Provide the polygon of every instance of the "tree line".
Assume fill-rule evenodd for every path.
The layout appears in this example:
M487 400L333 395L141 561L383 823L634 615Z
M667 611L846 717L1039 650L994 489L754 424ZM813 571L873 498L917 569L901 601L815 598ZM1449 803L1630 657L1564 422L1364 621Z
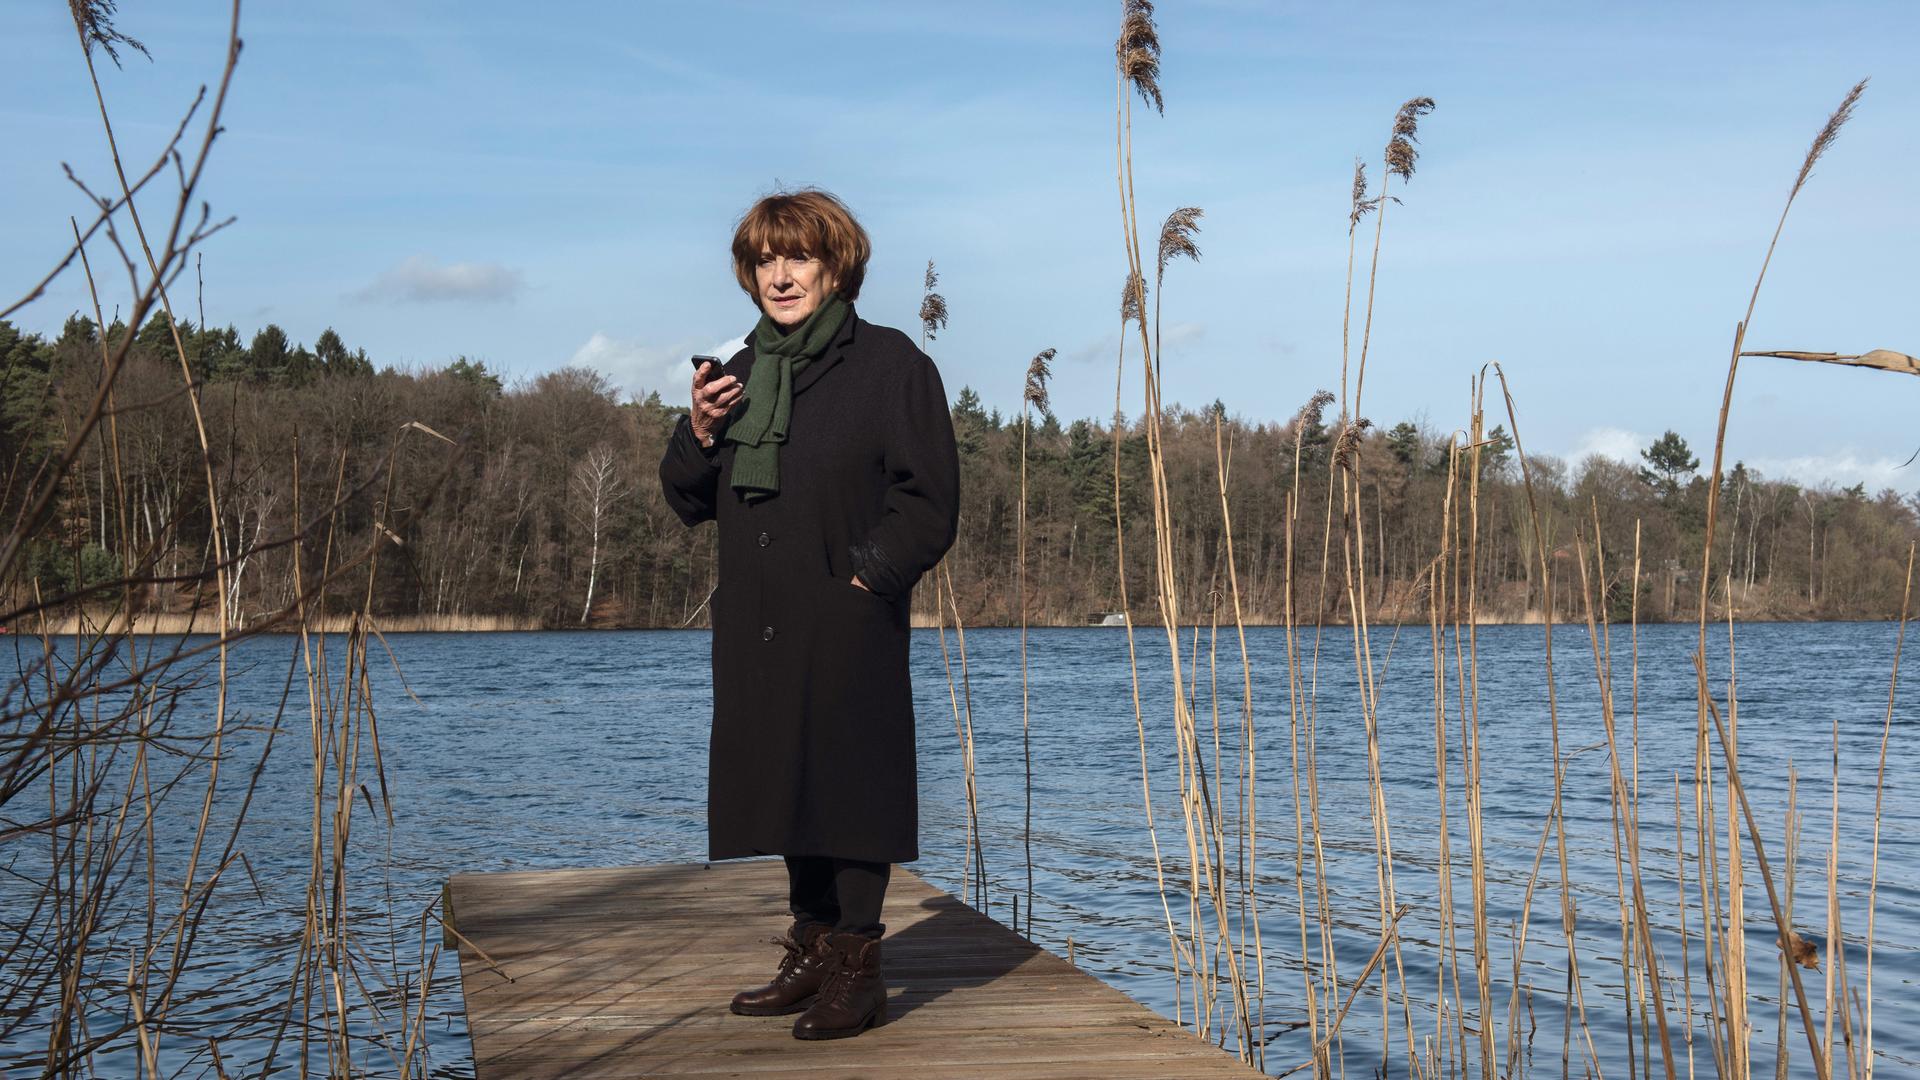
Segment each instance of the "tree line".
M101 386L103 345L135 334L103 423L67 473L54 516L8 583L11 609L129 604L138 612L226 611L241 626L289 606L345 551L383 545L369 577L335 582L310 599L310 610L344 613L371 590L372 610L382 617L493 618L546 627L699 627L715 573L712 529L685 529L661 499L655 469L684 405L624 397L602 373L572 366L513 383L467 357L424 371L379 367L329 329L309 348L269 325L243 344L234 328L179 327L208 439L205 459L171 331L159 316L136 330L74 316L51 341L0 321L0 445L8 470L3 496L11 514ZM1219 402L1197 411L1173 406L1162 419L1183 609L1203 619L1226 603L1228 538L1219 503L1220 462L1226 461L1234 563L1243 613L1254 622L1345 618L1340 530L1363 529L1370 613L1382 621L1425 621L1425 588L1446 527L1460 531L1469 456L1449 453L1462 439L1413 422L1341 430L1314 402L1286 420L1258 422L1230 416ZM1136 417L1061 421L1043 410L1027 430L962 387L952 406L963 476L960 535L947 560L953 606L968 626L1016 623L1022 451L1026 470L1027 620L1036 624L1081 624L1121 609L1116 551L1125 546L1127 595L1137 607L1154 596L1145 431ZM1496 425L1480 443L1474 588L1484 618L1579 617L1579 552L1597 542L1609 560L1603 598L1614 618L1688 618L1705 534L1706 482L1684 437L1669 431L1644 450L1638 467L1598 456L1572 463L1535 455L1523 476L1514 442ZM1735 464L1723 482L1715 605L1749 619L1886 618L1899 614L1907 548L1920 533L1920 495L1800 483ZM1335 453L1354 453L1362 479L1360 504L1339 507L1328 480ZM230 559L224 596L207 573L216 521ZM933 588L916 591L916 617L934 618Z

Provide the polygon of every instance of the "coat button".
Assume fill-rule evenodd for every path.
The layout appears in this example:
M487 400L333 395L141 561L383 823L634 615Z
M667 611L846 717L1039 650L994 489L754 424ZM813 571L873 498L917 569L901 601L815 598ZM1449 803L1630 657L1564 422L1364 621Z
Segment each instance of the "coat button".
M774 627L769 626L764 626L762 633L762 639L769 642L774 639L775 633Z
M770 544L771 538L767 532L761 532L757 538L758 546L765 547Z

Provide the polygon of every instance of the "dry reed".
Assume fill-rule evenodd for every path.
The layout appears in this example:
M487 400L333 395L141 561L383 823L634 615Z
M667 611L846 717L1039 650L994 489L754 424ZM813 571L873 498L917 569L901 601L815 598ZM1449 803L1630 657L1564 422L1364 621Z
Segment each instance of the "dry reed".
M1201 1034L1209 1037L1218 986L1214 968L1224 958L1234 1011L1231 1023L1242 1060L1253 1061L1257 1043L1245 961L1230 929L1234 904L1226 878L1225 828L1217 795L1209 789L1192 697L1199 689L1182 667L1178 629L1183 623L1173 544L1173 523L1161 429L1159 294L1167 262L1181 256L1198 257L1192 238L1200 214L1196 208L1184 208L1170 215L1163 227L1156 265L1156 308L1151 329L1143 316L1130 320L1138 332L1144 382L1142 420L1146 438L1156 600L1171 662L1175 759L1186 850L1188 903L1187 968L1193 977L1195 1019ZM1125 0L1116 47L1116 175L1129 276L1122 300L1123 330L1132 310L1144 315L1142 244L1132 182L1131 102L1134 93L1163 112L1165 103L1158 84L1160 44L1149 0ZM1170 936L1175 940L1176 1002L1179 994L1179 941L1168 906ZM1143 786L1150 786L1145 770L1144 719L1136 712L1142 739ZM1128 621L1130 658L1134 655L1129 612ZM1116 516L1116 528L1123 533L1125 524ZM1116 442L1116 495L1119 462Z
M1730 625L1725 710L1710 692L1705 660L1712 541L1703 546L1691 821L1675 774L1675 926L1655 918L1656 869L1647 864L1641 817L1641 526L1634 522L1630 568L1615 568L1597 500L1566 537L1542 513L1512 394L1496 364L1510 437L1486 430L1484 377L1475 381L1468 425L1449 442L1439 544L1420 576L1432 653L1438 929L1433 981L1416 990L1408 976L1406 914L1389 806L1387 765L1401 750L1382 741L1383 675L1393 645L1378 653L1370 633L1386 558L1368 539L1383 496L1366 475L1370 428L1362 404L1379 292L1386 207L1416 172L1420 122L1434 110L1431 98L1414 97L1395 112L1377 194L1357 161L1347 214L1350 235L1340 394L1316 398L1295 421L1280 582L1287 665L1295 922L1309 1068L1324 1078L1342 1074L1355 1034L1343 1024L1362 995L1380 1000L1375 1069L1392 1060L1419 1077L1517 1076L1526 1070L1539 988L1529 952L1535 896L1554 893L1564 967L1563 1068L1598 1077L1621 1063L1607 1060L1587 998L1595 977L1571 834L1570 803L1591 779L1605 786L1619 1008L1626 1076L1696 1074L1695 1036L1704 1030L1718 1072L1747 1075L1753 1067L1744 906L1747 858L1753 858L1785 942L1795 941L1738 767L1738 689ZM1145 817L1169 945L1176 1017L1262 1063L1269 1037L1258 869L1262 864L1254 684L1234 530L1233 447L1216 412L1213 472L1220 504L1219 546L1211 562L1176 552L1164 431L1162 311L1169 263L1198 256L1199 208L1181 207L1165 218L1158 233L1150 313L1133 173L1133 99L1164 114L1160 39L1151 2L1126 0L1116 48L1115 162L1126 266L1112 438L1117 590L1126 633ZM1530 864L1513 882L1495 864L1487 820L1480 673L1483 531L1493 519L1485 480L1494 446L1515 451L1525 502L1517 516L1544 624L1544 708L1553 785ZM1337 589L1339 616L1352 633L1353 698L1364 741L1373 887L1367 922L1377 935L1357 978L1341 976L1336 927L1356 914L1332 887L1336 869L1321 781L1319 657L1326 616L1315 616L1311 643L1295 602L1315 589ZM1162 852L1130 590L1121 447L1129 334L1138 348L1153 600L1169 654L1171 788L1179 805L1185 852L1175 859ZM1598 703L1596 742L1565 744L1554 651L1563 595L1585 628ZM1328 457L1319 583L1297 579L1296 551L1303 504L1305 435L1331 401L1341 404ZM1851 1073L1871 1071L1871 949L1866 999L1854 1010L1842 963L1828 964L1828 1048L1848 1052ZM1908 373L1920 365L1888 349L1859 354L1742 351L1753 300L1737 332L1709 487L1707 536L1713 538L1732 372L1743 355L1768 355ZM1219 675L1219 630L1230 617L1241 654L1239 735L1229 749ZM1829 940L1841 940L1838 794L1828 829ZM1788 198L1789 206L1859 100L1856 86L1816 139ZM1020 553L1024 732L1033 704L1025 688L1026 446L1023 437ZM1376 217L1363 306L1352 310L1359 226L1370 213ZM1624 586L1631 634L1624 669L1616 648L1613 604ZM1790 963L1783 973L1813 1044L1810 1004ZM1510 944L1502 957L1493 912L1517 904ZM1582 754L1604 750L1603 773L1580 769ZM1202 621L1189 596L1205 607L1207 667L1201 670ZM1471 894L1455 897L1455 873L1466 873ZM1563 582L1561 558L1572 562L1578 578ZM1211 748L1199 725L1211 716Z
M24 914L0 965L0 1035L44 1034L46 1075L98 1074L103 1055L129 1055L139 1076L156 1078L206 1064L226 1076L221 1042L271 1034L261 1072L270 1072L290 1029L295 1029L301 1070L310 1069L310 1047L344 1076L368 1048L386 1053L393 1076L425 1074L426 1003L439 950L426 948L423 912L419 964L400 963L390 896L384 922L361 938L345 916L356 891L347 873L354 802L377 787L392 825L367 670L368 641L379 639L363 597L349 617L349 666L339 674L313 663L319 603L359 570L372 575L381 547L430 502L430 493L405 510L390 506L394 456L417 423L396 432L392 449L353 485L339 471L332 502L312 512L299 497L299 444L292 450L293 518L268 540L263 529L230 544L221 522L231 482L222 480L169 288L201 243L224 227L196 197L222 123L239 52L237 3L228 24L224 67L210 100L203 89L145 173L130 176L94 59L96 50L117 62L116 45L146 51L113 25L114 6L101 0L70 3L115 181L115 194L101 198L68 171L97 214L86 228L72 220L73 248L7 314L36 301L55 278L77 263L87 285L97 327L108 325L89 247L104 239L126 275L128 326L163 325L182 377L181 391L153 400L123 401L121 379L134 334L102 335L94 397L31 480L0 548L0 576L14 577L28 543L44 539L83 452L112 469L101 512L117 521L119 577L54 598L39 594L0 616L8 626L40 630L0 714L0 803L18 826L0 834L15 867L26 840L42 835L52 846L33 911ZM313 723L309 900L280 1012L260 998L235 1011L197 987L201 936L242 873L256 900L265 897L240 837L293 698L291 678L249 764L228 740L229 650L247 637L295 630L307 663L303 687ZM136 595L166 533L134 542L120 419L182 395L193 421L207 511L207 552L201 568L169 579L212 601L215 635L203 644L187 640L205 618L198 604L182 625L158 628L176 640L138 633ZM242 627L229 585L250 558L282 547L293 553L294 582L286 603ZM384 529L363 549L336 558L333 535L341 508L382 483L390 487L374 511ZM176 180L169 213L153 228L134 198L164 172ZM21 817L23 794L44 779L50 799L40 817ZM317 577L305 579L302 553L318 545L326 549ZM364 946L373 934L387 935L386 968ZM184 148L189 125L204 116L198 150ZM165 822L183 820L191 836L161 836ZM356 780L364 753L378 782ZM55 638L56 628L71 640L69 657Z
M1022 397L1020 457L1020 490L1017 511L1017 602L1019 607L1024 805L1022 837L1026 867L1026 905L1028 933L1031 937L1034 902L1032 843L1032 761L1030 734L1029 671L1028 661L1027 526L1027 451L1033 411L1048 414L1047 382L1051 374L1049 365L1055 354L1054 348L1047 348L1034 356L1026 369Z

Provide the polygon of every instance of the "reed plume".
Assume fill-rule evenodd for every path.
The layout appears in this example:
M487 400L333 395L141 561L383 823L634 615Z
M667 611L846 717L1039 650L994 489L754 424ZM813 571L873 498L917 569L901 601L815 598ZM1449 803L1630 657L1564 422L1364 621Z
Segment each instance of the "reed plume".
M1419 120L1435 109L1434 99L1425 96L1409 99L1397 110L1384 156L1387 179L1398 175L1404 183L1410 181L1416 165ZM1384 180L1381 192L1366 209L1379 209L1369 273L1362 339L1356 372L1354 394L1351 413L1360 414L1373 317L1386 203L1389 198ZM1353 252L1350 243L1347 293L1350 305ZM1350 214L1350 232L1365 211L1356 207ZM1345 384L1344 372L1347 334L1343 323L1343 393ZM1362 193L1356 177L1356 198Z
M1193 238L1199 230L1199 220L1205 212L1199 207L1181 207L1171 212L1164 221L1159 237L1156 282L1163 283L1166 267L1170 261L1182 257L1197 261L1200 257L1200 252Z
M1122 26L1116 45L1117 60L1122 79L1133 87L1143 101L1164 115L1164 102L1158 82L1161 48L1154 19L1154 4L1149 0L1124 0Z
M1050 413L1047 383L1051 376L1051 362L1056 355L1056 349L1050 347L1035 355L1028 365L1023 393L1024 402L1044 414Z
M1365 433L1372 428L1372 421L1364 418L1349 420L1343 424L1334 446L1332 456L1335 465L1341 468L1350 467L1354 462Z
M1164 276L1168 263L1182 257L1198 262L1201 254L1193 237L1199 230L1198 220L1205 212L1197 207L1181 207L1171 212L1164 221L1158 240L1156 266L1156 286L1153 321L1153 349L1154 379L1149 389L1153 397L1152 407L1157 410L1159 389L1158 381L1162 357L1160 307L1164 292Z
M1390 138L1386 148L1385 159L1389 175L1399 175L1404 180L1411 180L1419 154L1415 146L1418 141L1418 125L1420 118L1432 112L1436 102L1430 97L1417 97L1404 102L1396 114Z
M1119 308L1123 334L1126 326L1143 318L1143 309L1146 290L1142 276L1136 272L1129 272L1127 279L1124 283Z
M1315 427L1323 423L1326 408L1336 400L1336 395L1324 389L1314 393L1309 400L1296 415L1296 425L1302 427Z
M1853 111L1863 94L1870 80L1864 77L1853 86L1816 136L1810 146L1791 190L1789 200L1801 190L1818 161L1837 139L1843 127L1851 118Z
M121 66L117 46L125 46L151 59L151 55L142 43L114 27L116 0L69 0L70 13L75 23L83 50L90 56L95 47L99 47L116 66Z
M1351 204L1349 216L1349 226L1350 236L1367 213L1376 209L1379 203L1379 199L1370 199L1364 160L1356 156L1351 192Z
M935 291L938 283L938 276L934 261L929 259L924 276L923 299L919 312L922 331L922 351L927 343L935 339L937 333L945 329L948 323L948 305L943 295Z

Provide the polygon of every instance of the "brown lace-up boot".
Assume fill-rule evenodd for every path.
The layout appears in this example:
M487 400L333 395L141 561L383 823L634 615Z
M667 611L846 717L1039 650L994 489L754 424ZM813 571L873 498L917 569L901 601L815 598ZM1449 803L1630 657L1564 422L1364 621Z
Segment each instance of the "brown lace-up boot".
M853 1037L886 1020L887 995L881 968L881 942L862 934L833 932L822 936L820 947L830 966L825 983L821 987L814 1003L795 1022L793 1032L795 1038L813 1040Z
M736 994L731 1001L731 1011L738 1015L761 1016L782 1015L800 1011L814 998L825 980L830 966L830 958L820 949L820 942L830 928L820 923L809 923L770 941L783 947L784 953L774 978L764 986Z

